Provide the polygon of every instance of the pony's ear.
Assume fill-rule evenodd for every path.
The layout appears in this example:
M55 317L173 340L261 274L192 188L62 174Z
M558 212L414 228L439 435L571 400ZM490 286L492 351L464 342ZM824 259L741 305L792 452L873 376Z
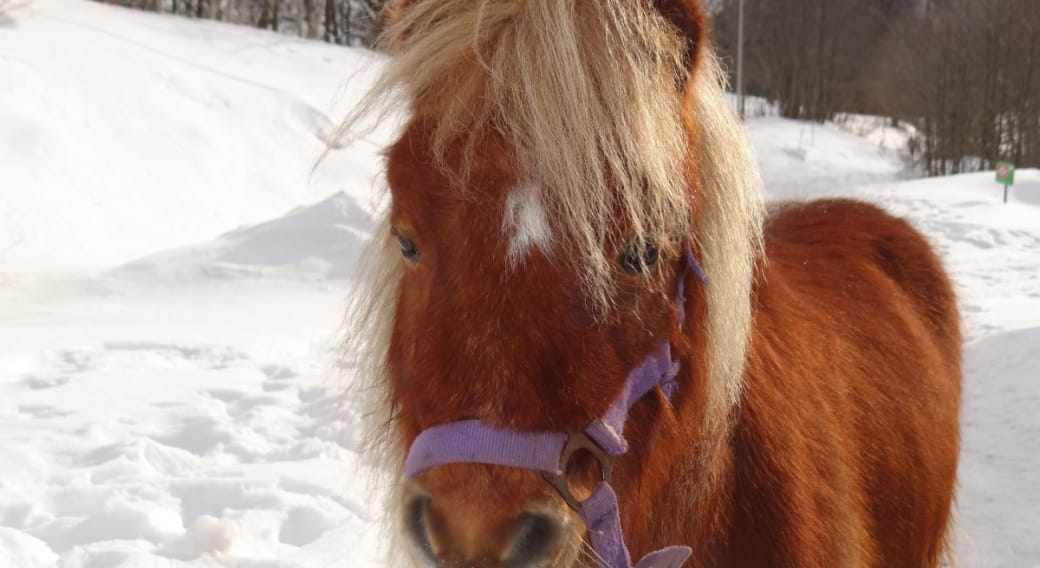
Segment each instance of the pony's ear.
M704 48L708 35L708 26L705 14L701 6L700 0L652 0L658 10L682 35L686 42L686 59L689 66L695 65L699 59L700 53Z

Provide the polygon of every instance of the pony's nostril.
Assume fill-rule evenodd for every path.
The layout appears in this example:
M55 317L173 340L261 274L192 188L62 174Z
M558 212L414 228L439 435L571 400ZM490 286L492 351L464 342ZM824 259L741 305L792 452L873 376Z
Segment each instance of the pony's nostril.
M525 568L542 565L544 561L552 557L560 546L563 532L562 527L556 519L547 515L535 513L522 513L518 519L518 527L513 549L503 568Z
M410 537L415 547L421 555L431 562L435 560L435 553L430 539L428 509L430 501L429 497L416 497L410 501L406 510L405 523Z

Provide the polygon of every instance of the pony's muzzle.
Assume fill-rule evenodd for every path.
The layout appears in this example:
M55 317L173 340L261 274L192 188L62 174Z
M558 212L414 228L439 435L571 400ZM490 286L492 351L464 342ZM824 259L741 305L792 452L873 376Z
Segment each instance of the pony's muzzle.
M484 494L482 504L474 504L472 499L460 500L453 496L442 498L423 493L417 493L405 498L405 532L420 566L435 566L439 568L529 568L567 565L561 561L564 548L570 539L564 510L554 506L538 507L515 514L507 513L503 504Z

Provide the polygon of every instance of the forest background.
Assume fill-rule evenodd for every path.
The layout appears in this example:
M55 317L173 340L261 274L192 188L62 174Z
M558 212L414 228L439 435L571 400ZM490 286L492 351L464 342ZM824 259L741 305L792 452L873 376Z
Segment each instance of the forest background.
M997 161L1011 161L1019 167L1040 167L1040 0L744 0L744 81L746 93L769 101L756 107L789 118L825 122L853 114L882 115L912 131L905 158L910 167L932 176L993 169ZM135 8L236 23L338 44L376 48L384 0L103 0ZM712 38L732 75L736 69L740 0L703 0L713 16Z

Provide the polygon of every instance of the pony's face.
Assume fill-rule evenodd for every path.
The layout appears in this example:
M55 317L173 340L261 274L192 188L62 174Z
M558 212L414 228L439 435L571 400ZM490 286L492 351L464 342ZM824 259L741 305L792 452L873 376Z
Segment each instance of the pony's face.
M387 38L393 58L376 93L391 94L390 85L405 93L414 118L399 141L388 150L388 179L392 194L390 246L399 248L402 268L386 354L390 420L406 447L434 426L475 420L501 431L578 432L603 415L620 395L630 372L667 339L678 352L693 353L692 344L679 334L674 295L683 243L697 214L691 207L691 182L699 178L689 152L695 139L684 102L705 32L698 0L392 0ZM584 546L585 524L537 472L499 466L455 464L434 467L408 481L400 512L414 558L422 565L465 568L568 567L596 563ZM669 450L698 433L680 425L663 393L656 389L633 406L623 432L631 447L615 464L611 484L618 493L627 545L637 553L659 536L646 505L659 496L682 454ZM567 463L566 479L572 496L582 500L600 482L599 460L581 452ZM683 401L704 399L700 385L683 385Z
M424 148L422 126L414 124L388 153L388 177L392 191L391 234L404 266L388 352L390 392L407 445L424 429L461 420L479 420L494 426L524 431L580 431L593 419L601 417L619 393L629 372L677 328L671 291L680 262L672 245L619 228L606 241L607 257L615 260L612 306L606 309L590 298L566 228L555 226L536 181L515 179L506 150L494 141L485 146L461 189L433 161ZM414 553L427 566L572 566L580 554L584 525L540 475L530 471L485 465L450 465L433 468L409 483L402 513ZM576 494L594 488L599 471L591 456L583 456L568 475ZM648 415L658 412L659 400L636 409ZM621 463L614 484L623 488L627 471ZM635 430L653 428L653 417Z

